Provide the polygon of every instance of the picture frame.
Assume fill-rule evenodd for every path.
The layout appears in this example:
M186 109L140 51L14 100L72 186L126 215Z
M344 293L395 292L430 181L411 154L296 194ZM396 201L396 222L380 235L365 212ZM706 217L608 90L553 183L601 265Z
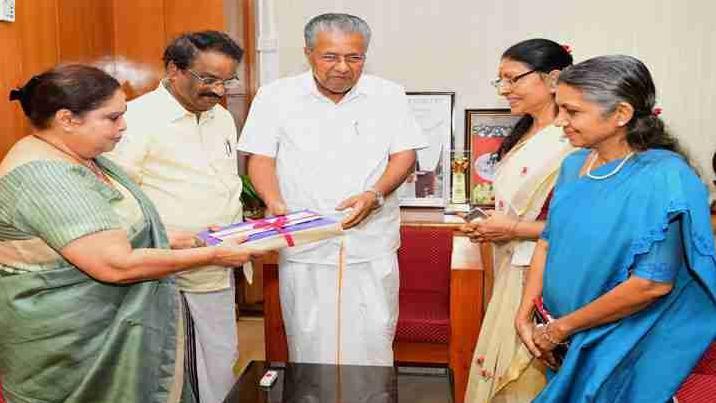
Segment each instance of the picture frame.
M449 203L450 195L450 152L454 147L455 140L454 133L454 117L455 93L448 91L423 91L419 92L406 92L410 107L429 144L427 148L418 150L415 167L404 183L397 190L401 207L444 207Z
M520 117L511 115L509 109L465 109L465 147L470 160L470 173L467 178L468 198L471 205L486 206L494 206L494 181L497 159L497 152L505 137L509 135Z

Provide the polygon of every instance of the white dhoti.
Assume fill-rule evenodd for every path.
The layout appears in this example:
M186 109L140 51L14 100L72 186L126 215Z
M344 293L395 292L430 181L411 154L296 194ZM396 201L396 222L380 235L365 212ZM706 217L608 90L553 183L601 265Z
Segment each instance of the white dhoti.
M338 264L320 264L291 262L282 259L280 263L280 297L289 350L289 360L295 362L393 366L392 342L394 338L398 314L398 301L399 279L397 254L391 253L384 257L366 262L346 264L341 271Z
M230 289L203 293L183 292L193 319L196 362L196 373L199 390L199 399L201 403L215 403L222 402L235 383L236 377L233 371L233 367L239 356L235 308L235 290L232 278Z

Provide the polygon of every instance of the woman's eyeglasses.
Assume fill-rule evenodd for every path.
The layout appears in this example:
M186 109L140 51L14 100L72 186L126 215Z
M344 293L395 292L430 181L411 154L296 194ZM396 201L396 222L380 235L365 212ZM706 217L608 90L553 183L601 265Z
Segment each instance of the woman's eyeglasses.
M517 84L520 79L528 75L537 71L538 70L532 70L522 73L514 77L510 78L499 78L491 81L490 84L496 88L496 89L500 89L503 85L508 85L512 87Z

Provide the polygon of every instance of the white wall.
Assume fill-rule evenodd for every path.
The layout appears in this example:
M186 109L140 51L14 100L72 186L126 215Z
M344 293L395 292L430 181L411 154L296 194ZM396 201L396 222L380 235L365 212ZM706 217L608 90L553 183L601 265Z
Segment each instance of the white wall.
M713 191L711 157L716 148L716 75L711 73L716 65L716 2L708 0L568 0L549 1L512 0L274 0L279 46L279 71L282 76L299 72L307 68L302 52L303 42L302 30L306 21L316 14L332 11L353 13L365 19L374 31L365 71L402 83L408 91L447 90L456 92L456 135L461 149L464 135L464 108L506 107L504 101L497 97L489 82L495 76L500 54L510 45L527 38L545 37L571 46L576 62L596 55L620 53L633 55L646 63L654 76L658 91L658 104L664 110L661 116L685 144Z

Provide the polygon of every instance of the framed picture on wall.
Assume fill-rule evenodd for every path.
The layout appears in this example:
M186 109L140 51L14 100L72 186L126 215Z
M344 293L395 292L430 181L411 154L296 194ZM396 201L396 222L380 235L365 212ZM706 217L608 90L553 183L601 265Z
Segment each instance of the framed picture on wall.
M465 109L465 145L470 157L470 173L468 181L469 196L470 204L477 205L494 205L494 189L493 184L497 159L497 152L502 142L511 132L519 117L511 115L508 109Z
M407 92L408 101L413 113L427 140L429 147L417 151L416 163L413 171L402 185L397 190L401 206L426 207L443 207L448 203L450 184L450 152L454 144L454 112L455 92Z

